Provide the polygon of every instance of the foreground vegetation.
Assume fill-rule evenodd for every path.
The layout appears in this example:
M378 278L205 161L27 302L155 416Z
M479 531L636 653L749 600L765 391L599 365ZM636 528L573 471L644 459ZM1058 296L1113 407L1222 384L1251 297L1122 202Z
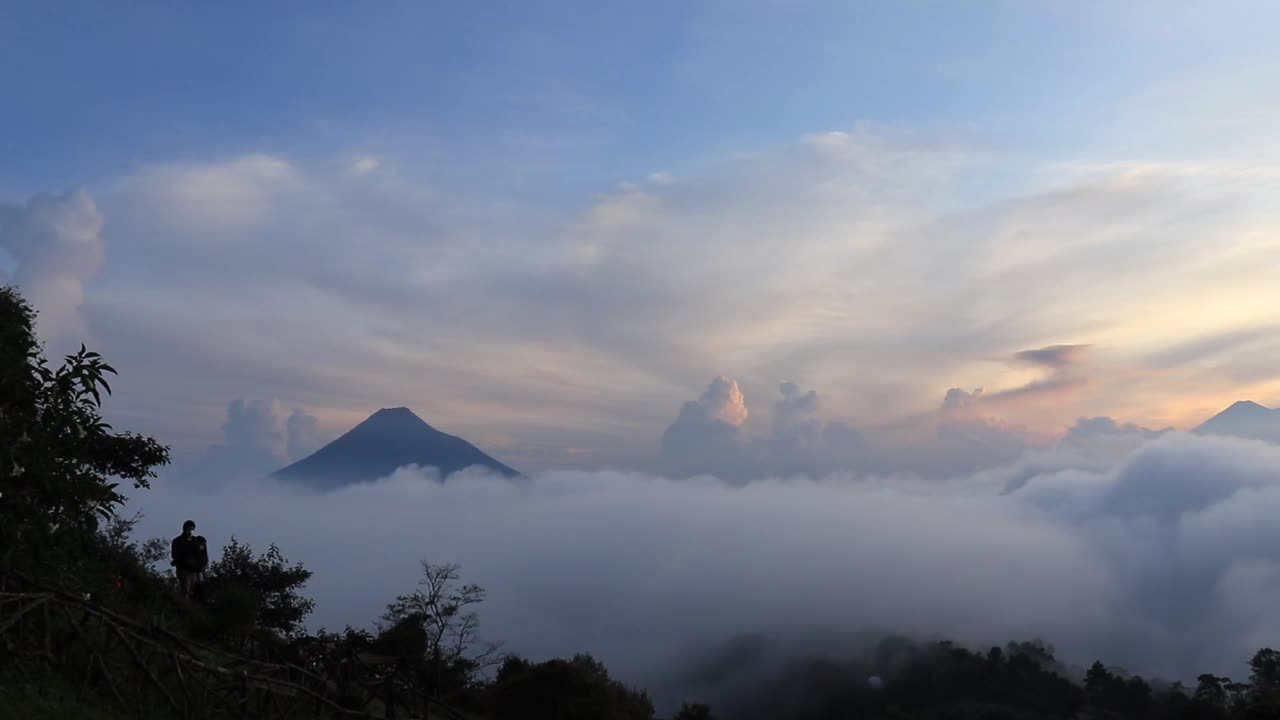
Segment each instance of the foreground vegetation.
M301 593L313 573L272 546L261 552L233 539L209 568L205 601L193 604L175 595L166 540L136 541L119 482L145 490L170 453L154 439L116 430L101 420L100 408L113 368L84 347L55 369L47 366L34 331L34 312L14 289L0 289L0 716L18 718L275 717L287 714L274 694L293 699L290 717L449 717L536 720L652 720L656 711L647 693L617 681L590 654L533 663L480 640L477 608L485 601L485 589L463 582L458 565L424 563L415 588L393 599L369 628L308 631L305 622L315 604ZM1280 654L1266 647L1253 655L1248 683L1202 674L1194 687L1150 681L1095 663L1080 677L1061 666L1046 645L1020 642L978 653L946 643L920 644L889 638L870 656L844 662L818 661L797 665L748 693L720 701L718 709L688 702L673 716L679 720L782 718L1132 718L1204 720L1280 719ZM314 714L297 714L304 699ZM215 679L198 687L197 676Z

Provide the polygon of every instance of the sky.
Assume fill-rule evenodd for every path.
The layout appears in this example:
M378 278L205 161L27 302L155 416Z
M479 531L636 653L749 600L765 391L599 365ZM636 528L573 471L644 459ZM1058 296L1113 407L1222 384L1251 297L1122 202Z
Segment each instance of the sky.
M1262 2L744 2L260 4L44 3L0 6L0 98L0 274L34 301L51 356L90 343L121 372L108 416L120 426L158 436L193 464L241 443L279 461L336 436L380 407L407 407L522 471L613 469L679 475L853 471L961 474L1064 443L1103 423L1132 438L1193 426L1240 398L1280 405L1280 380L1270 360L1280 348L1276 187L1280 174L1277 6Z

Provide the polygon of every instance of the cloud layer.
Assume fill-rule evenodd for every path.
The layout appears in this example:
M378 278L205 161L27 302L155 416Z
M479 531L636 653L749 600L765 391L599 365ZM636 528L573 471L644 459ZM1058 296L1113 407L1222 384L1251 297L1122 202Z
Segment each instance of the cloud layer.
M414 585L417 560L463 563L465 577L491 590L483 615L485 636L506 641L510 650L539 657L594 651L627 680L652 686L667 703L690 691L713 696L716 688L688 686L691 660L747 633L794 639L885 632L941 634L978 646L1037 635L1056 644L1067 661L1086 664L1098 656L1138 672L1188 680L1203 671L1240 674L1241 662L1280 633L1280 613L1269 600L1280 587L1280 539L1272 519L1280 509L1280 447L1173 433L1148 442L1113 465L1062 450L940 484L898 476L778 480L764 478L736 487L711 478L678 481L637 474L554 472L518 484L479 474L451 476L443 485L407 469L379 482L318 496L248 478L197 494L180 483L162 481L133 501L147 516L141 533L171 536L182 519L193 515L216 548L234 534L258 546L273 541L317 572L309 590L320 600L315 622L333 627L370 622L385 602Z
M306 160L266 152L147 166L72 200L87 239L99 218L110 261L80 308L100 348L124 373L118 420L143 430L164 429L188 450L212 443L227 397L274 397L312 410L321 431L333 435L379 407L405 405L519 468L638 466L680 405L718 373L733 378L745 394L764 398L789 377L821 391L823 412L861 429L932 412L947 389L983 387L982 414L1048 436L1058 436L1078 418L1105 415L1155 427L1191 425L1242 393L1268 403L1280 392L1273 369L1254 359L1279 341L1266 307L1279 299L1266 269L1277 261L1266 176L1246 188L1217 166L1116 164L1062 169L951 141L863 130L826 132L705 161L678 174L657 175L551 208L452 190L392 151ZM744 434L767 435L768 412L745 419ZM61 268L56 276L84 283L92 262Z

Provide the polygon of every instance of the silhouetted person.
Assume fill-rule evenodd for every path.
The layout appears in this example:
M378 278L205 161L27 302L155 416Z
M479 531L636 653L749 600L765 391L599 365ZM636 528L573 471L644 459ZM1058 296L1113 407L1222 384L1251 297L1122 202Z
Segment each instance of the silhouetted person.
M204 537L192 534L196 526L193 521L187 520L183 525L182 534L172 540L171 547L171 565L175 568L181 592L185 597L190 598L195 594L196 586L208 565L207 543Z

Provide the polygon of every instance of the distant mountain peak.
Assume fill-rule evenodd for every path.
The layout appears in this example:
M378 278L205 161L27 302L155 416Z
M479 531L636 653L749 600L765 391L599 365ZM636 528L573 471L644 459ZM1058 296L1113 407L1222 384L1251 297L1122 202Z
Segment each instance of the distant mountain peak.
M1248 400L1239 400L1193 429L1194 433L1206 435L1222 435L1254 439L1280 443L1280 410L1270 409L1256 402Z
M418 429L424 427L431 428L428 424L408 408L403 406L392 408L382 408L372 414L355 428L367 427L399 427L407 429Z
M1256 402L1249 400L1238 400L1223 412L1272 412L1272 410Z
M446 434L432 427L406 407L381 408L340 437L309 456L274 473L275 477L325 489L375 480L408 465L438 468L442 477L473 466L480 466L507 477L520 474L489 456L462 438Z

